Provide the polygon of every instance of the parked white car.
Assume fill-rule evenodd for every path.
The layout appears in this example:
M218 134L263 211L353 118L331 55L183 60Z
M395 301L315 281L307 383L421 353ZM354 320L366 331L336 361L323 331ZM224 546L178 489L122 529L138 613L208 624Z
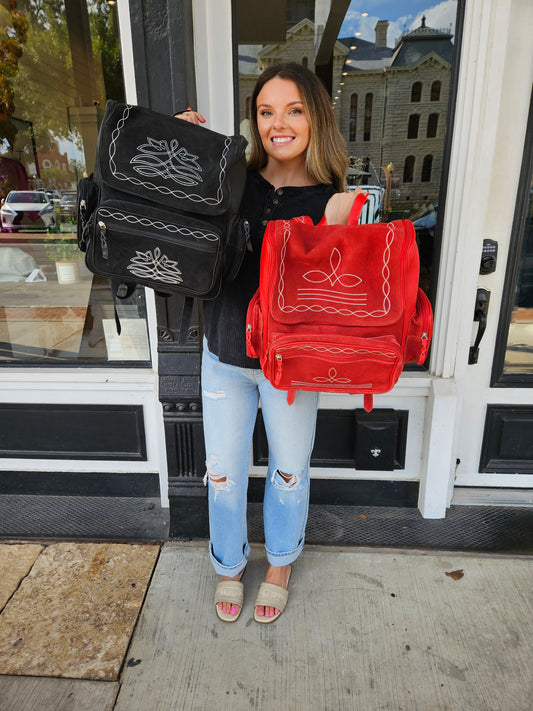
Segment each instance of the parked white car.
M3 231L10 232L21 230L47 230L56 225L56 213L53 205L44 191L10 191L0 207L0 218Z

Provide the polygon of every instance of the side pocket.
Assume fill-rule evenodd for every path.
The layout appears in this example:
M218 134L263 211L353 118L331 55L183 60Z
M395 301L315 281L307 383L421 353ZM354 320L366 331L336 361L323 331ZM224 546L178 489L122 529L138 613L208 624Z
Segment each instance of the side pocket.
M433 317L431 305L428 298L424 292L419 288L417 294L416 308L410 322L405 346L404 359L404 363L413 362L422 365L426 359L432 335L433 323Z
M230 231L228 241L225 248L225 253L224 257L225 261L224 275L227 280L232 281L235 279L242 265L246 250L250 248L250 230L248 220L236 219Z
M263 318L259 296L259 288L250 302L247 313L246 330L246 348L247 356L253 358L261 358L263 353L262 343L263 339Z
M95 182L89 178L82 178L78 183L77 208L77 239L78 247L81 251L86 252L94 221L94 214L98 204L99 194L99 189Z

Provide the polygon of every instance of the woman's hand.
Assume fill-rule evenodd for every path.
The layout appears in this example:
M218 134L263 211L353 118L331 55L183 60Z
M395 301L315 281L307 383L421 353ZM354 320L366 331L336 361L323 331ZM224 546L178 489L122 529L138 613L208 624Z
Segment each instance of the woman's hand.
M190 110L174 115L174 117L181 119L194 124L199 125L206 122L206 119L198 112Z
M337 193L330 198L326 206L325 215L327 224L341 224L346 225L356 196L362 192L362 190L359 186L355 191L351 192Z

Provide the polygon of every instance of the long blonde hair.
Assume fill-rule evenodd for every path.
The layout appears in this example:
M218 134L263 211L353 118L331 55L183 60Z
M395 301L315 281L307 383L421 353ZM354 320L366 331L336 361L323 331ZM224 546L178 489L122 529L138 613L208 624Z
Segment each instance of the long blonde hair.
M346 175L348 164L345 142L337 126L331 104L331 100L323 84L311 70L297 63L286 63L271 66L263 71L254 88L250 105L251 152L248 162L248 167L255 170L260 170L265 167L268 157L261 140L257 124L257 97L264 85L275 77L292 80L298 86L310 128L310 139L306 154L306 170L318 183L331 184L339 191L345 191Z

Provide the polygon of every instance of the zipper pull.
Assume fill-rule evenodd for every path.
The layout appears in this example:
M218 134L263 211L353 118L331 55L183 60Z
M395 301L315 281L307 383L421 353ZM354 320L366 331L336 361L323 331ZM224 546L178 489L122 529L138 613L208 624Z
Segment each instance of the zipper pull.
M247 324L246 331L246 339L247 347L251 347L252 330L252 326L251 324Z
M107 260L108 258L108 246L106 236L106 226L104 222L98 221L98 226L100 230L100 238L102 254L103 258Z
M283 364L282 359L282 355L277 353L275 357L276 363L275 384L277 385L279 382L281 378L282 374L282 368Z
M248 251L253 252L253 250L250 235L250 226L248 220L244 220L242 227L244 232L245 238L246 247Z
M429 344L429 340L427 332L423 332L421 338L422 342L422 346L419 359L417 364L423 364L426 358Z
M86 203L85 199L81 199L79 204L79 208L78 212L79 214L79 219L81 223L82 227L82 232L84 231L87 223L86 222Z

